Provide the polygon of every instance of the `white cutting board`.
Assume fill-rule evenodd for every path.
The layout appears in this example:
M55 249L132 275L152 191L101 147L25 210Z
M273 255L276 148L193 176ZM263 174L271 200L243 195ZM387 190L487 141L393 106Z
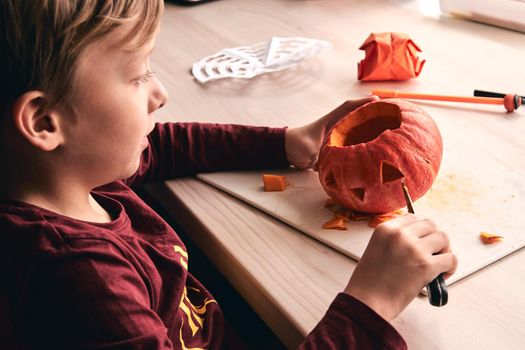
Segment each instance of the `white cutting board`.
M442 230L448 233L453 250L459 260L457 272L446 281L448 285L470 274L525 246L525 177L523 173L494 168L479 170L466 164L477 164L471 155L468 162L460 161L460 155L449 155L448 159L444 159L439 174L430 191L414 203L415 212L420 216L428 217L435 221ZM299 171L291 168L286 170L244 171L198 174L198 178L262 210L318 240L357 260L362 256L373 230L366 223L350 221L346 231L322 229L322 224L333 217L333 213L324 207L327 197L319 182L317 174L311 170ZM284 192L263 192L262 173L285 175L291 184ZM504 241L491 245L483 245L479 238L480 231L498 234L504 236Z

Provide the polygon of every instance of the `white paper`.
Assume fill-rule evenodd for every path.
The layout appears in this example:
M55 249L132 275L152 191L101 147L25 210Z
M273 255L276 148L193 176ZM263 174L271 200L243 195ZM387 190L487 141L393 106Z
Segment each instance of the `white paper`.
M475 21L489 24L518 31L525 32L525 0L440 0L441 8L443 12L447 12L457 16L469 19Z
M270 40L249 46L244 46L224 49L193 64L192 73L197 80L202 83L213 80L224 78L251 78L257 75L265 73L278 71L292 66L307 58L309 58L332 47L331 43L327 41L309 38L297 37L272 37Z

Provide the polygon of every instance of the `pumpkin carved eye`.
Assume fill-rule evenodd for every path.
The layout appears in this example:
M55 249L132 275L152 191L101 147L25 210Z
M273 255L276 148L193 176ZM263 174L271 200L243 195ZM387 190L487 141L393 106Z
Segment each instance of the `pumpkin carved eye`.
M384 161L382 161L380 166L381 176L381 181L383 184L395 181L404 177L403 173L398 169L392 165Z

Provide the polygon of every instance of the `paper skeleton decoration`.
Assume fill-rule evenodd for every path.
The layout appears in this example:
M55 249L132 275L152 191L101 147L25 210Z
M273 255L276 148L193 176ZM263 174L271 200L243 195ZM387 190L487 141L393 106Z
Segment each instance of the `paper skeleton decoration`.
M331 48L331 43L327 41L315 39L298 37L287 38L281 37L273 37L268 41L259 43L255 45L224 49L193 64L192 73L197 80L202 83L213 80L230 77L231 78L251 78L260 74L277 71L290 67L325 50Z

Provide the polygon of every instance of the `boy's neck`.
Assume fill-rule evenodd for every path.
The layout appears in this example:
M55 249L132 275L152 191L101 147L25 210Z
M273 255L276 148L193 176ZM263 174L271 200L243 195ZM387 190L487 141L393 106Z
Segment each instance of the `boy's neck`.
M37 206L64 216L84 221L95 222L108 222L112 220L111 215L92 197L90 187L71 180L64 171L60 171L48 173L34 163L31 169L17 166L11 162L12 166L6 167L0 171L0 198L5 198L22 202ZM55 169L61 169L61 167L55 167Z
M62 194L48 194L34 193L17 200L43 208L64 216L79 220L99 223L110 222L112 219L111 215L96 201L90 193L80 192L76 194L71 193L66 195Z

